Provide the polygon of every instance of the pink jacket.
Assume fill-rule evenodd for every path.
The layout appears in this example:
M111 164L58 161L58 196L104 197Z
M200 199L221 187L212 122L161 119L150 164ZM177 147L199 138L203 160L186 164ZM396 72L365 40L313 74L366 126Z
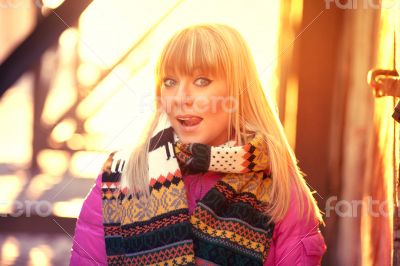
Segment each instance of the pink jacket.
M275 224L273 235L272 243L268 258L263 266L282 265L308 265L313 266L321 264L321 259L326 250L326 246L317 221L312 221L306 222L306 218L299 218L298 215L299 206L297 200L291 200L289 210L284 219ZM92 187L83 204L79 217L77 221L71 254L70 266L81 265L107 265L102 217L101 194L101 174L96 179L96 184ZM184 181L187 191L189 206L189 210L191 213L196 205L196 201L202 198L206 193L217 181L220 177L215 173L209 172L202 176L198 175L185 176ZM292 199L295 199L294 192L292 188Z

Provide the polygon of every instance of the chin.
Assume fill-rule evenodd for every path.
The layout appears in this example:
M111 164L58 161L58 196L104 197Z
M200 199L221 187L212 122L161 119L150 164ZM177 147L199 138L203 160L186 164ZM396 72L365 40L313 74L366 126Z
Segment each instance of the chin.
M200 143L205 144L206 139L203 135L202 128L197 128L199 129L193 132L185 132L181 130L181 126L177 124L174 124L173 126L174 130L179 137L182 143Z
M179 135L180 139L182 142L183 143L200 143L205 144L204 140L200 136L192 135L194 136L184 135Z

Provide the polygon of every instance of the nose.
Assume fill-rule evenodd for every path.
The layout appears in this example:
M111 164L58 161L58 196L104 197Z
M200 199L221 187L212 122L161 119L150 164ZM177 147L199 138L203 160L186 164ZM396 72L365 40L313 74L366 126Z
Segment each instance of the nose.
M192 96L190 83L186 81L181 81L179 85L178 90L176 96L176 101L178 104L179 105L192 105L193 103L193 96Z

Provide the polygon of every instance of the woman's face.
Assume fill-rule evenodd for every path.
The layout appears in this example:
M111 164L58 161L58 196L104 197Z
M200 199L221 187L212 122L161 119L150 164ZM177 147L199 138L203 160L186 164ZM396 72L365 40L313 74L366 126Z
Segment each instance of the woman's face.
M166 74L162 81L161 92L161 100L164 111L166 112L173 128L183 143L201 143L215 146L225 143L228 137L229 108L228 107L229 101L227 85L225 79L207 75L200 70L196 70L190 75L184 75L171 72Z

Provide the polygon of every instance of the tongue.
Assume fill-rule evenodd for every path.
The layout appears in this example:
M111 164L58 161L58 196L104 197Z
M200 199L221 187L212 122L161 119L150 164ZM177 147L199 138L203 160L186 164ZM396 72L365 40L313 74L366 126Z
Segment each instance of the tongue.
M194 126L200 123L203 120L200 118L193 118L183 121L183 124L186 126Z

